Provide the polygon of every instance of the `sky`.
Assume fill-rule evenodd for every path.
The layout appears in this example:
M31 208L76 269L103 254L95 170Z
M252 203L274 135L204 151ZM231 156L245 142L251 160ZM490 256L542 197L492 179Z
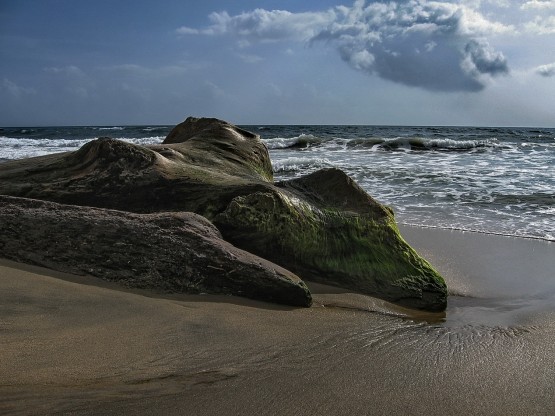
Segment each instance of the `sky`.
M0 0L0 126L176 124L190 116L217 117L236 124L328 124L521 126L555 127L555 0L372 1L312 0L295 1L141 0Z

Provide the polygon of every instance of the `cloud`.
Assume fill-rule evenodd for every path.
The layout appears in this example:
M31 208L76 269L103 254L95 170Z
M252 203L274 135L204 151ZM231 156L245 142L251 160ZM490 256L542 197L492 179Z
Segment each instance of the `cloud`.
M218 85L210 81L205 81L205 86L206 86L213 97L218 99L225 98L227 95L224 89Z
M414 1L403 3L371 3L367 7L363 1L358 1L350 8L340 8L342 15L331 25L321 31L313 40L336 44L341 57L354 68L402 84L438 91L478 91L484 88L489 77L508 73L508 65L502 54L494 51L482 37L488 34L506 32L509 28L494 22L490 22L476 12L461 6L449 3Z
M508 63L502 53L495 51L485 39L487 36L510 32L515 28L488 19L468 6L447 2L429 2L425 0L413 0L405 2L367 2L358 0L351 7L339 6L322 12L296 13L280 10L269 11L260 9L231 16L227 12L213 13L209 16L212 25L202 29L180 28L176 31L181 34L234 37L244 47L257 42L296 41L311 45L322 44L334 47L343 61L356 70L402 84L437 91L478 91L484 88L491 77L509 73Z
M551 63L549 64L541 65L536 68L535 72L540 75L544 77L551 77L555 76L555 63Z
M191 35L202 34L200 33L202 32L197 29L192 28L184 26L182 26L176 30L176 33L180 35Z
M155 67L150 67L134 64L123 64L98 67L97 69L101 71L135 77L144 77L149 78L173 76L174 75L185 74L191 70L201 68L203 63L190 63L186 65L170 65Z
M242 60L247 63L251 64L256 63L263 61L263 58L259 56L250 54L238 54L237 56Z
M506 74L508 73L508 65L502 53L494 51L487 42L480 42L473 40L465 46L465 57L463 67L467 72L477 76L485 73L493 75Z
M36 90L32 88L22 87L13 82L6 78L4 78L2 83L0 86L0 91L4 91L13 97L19 98L25 95L31 95L36 94Z
M73 77L85 77L85 73L79 68L75 66L71 65L70 66L62 67L50 67L44 68L44 72L51 74L61 75Z
M533 21L527 22L524 26L526 31L534 34L545 35L555 34L555 16L548 16L546 17L536 16Z
M546 10L551 9L555 9L555 1L553 0L530 0L532 1L528 1L524 2L521 6L521 9L525 10L532 9Z
M511 5L511 0L488 0L487 2L498 7L503 8L509 8Z
M91 92L95 89L96 84L90 76L78 67L73 65L62 67L48 67L43 69L44 72L52 76L51 83L51 87L60 89L59 90L82 99L89 99Z
M297 40L307 40L316 35L319 30L333 21L335 14L333 10L322 12L293 13L283 10L273 10L255 9L254 11L242 13L231 17L227 12L214 12L208 16L212 24L204 29L196 29L188 27L180 27L175 31L181 35L234 35L245 41L278 41L290 39Z
M119 65L104 66L99 68L100 70L105 71L118 72L130 74L139 74L143 75L152 73L152 69L150 68L135 64L117 64Z
M523 24L523 27L526 32L539 35L548 35L555 34L555 15L551 12L555 10L555 0L531 0L523 3L520 8L523 12L528 12L533 18Z

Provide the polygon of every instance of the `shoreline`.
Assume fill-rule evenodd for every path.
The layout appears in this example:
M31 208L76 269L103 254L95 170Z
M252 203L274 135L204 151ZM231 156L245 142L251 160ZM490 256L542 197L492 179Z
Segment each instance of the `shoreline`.
M440 271L458 296L451 296L445 317L433 321L406 315L385 302L337 288L309 283L316 299L312 308L293 308L229 296L160 294L145 290L129 289L94 277L76 276L0 259L1 350L0 371L0 411L12 415L66 413L81 415L104 414L285 414L439 414L554 414L555 364L555 284L553 246L549 242L453 231L399 226L405 239ZM521 276L527 266L532 273Z
M487 235L503 237L525 239L538 240L550 243L555 243L555 239L552 239L545 237L530 235L509 234L501 232L482 230L469 229L454 227L445 227L429 225L423 225L407 223L398 222L399 228L409 228L430 229L444 231L453 231L465 233L473 233L481 235Z
M477 324L510 326L528 322L530 318L545 311L555 310L555 244L545 240L442 229L408 226L399 226L401 232L405 239L445 277L450 295L450 300L445 325Z

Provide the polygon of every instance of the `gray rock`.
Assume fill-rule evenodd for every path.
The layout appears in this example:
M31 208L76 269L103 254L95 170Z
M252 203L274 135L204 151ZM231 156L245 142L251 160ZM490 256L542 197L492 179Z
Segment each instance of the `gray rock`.
M228 294L295 306L311 306L311 295L305 284L294 274L270 262L235 247L222 239L217 229L207 219L193 213L183 212L147 214L136 214L113 210L74 206L15 197L0 196L0 255L4 258L76 274L86 274L121 283L129 287L154 289L168 292Z

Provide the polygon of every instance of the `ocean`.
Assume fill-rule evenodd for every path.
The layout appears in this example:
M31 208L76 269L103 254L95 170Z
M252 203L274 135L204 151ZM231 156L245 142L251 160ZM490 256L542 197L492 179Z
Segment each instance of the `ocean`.
M339 167L354 179L374 198L394 209L397 221L401 224L533 238L555 242L555 128L417 127L325 125L244 125L240 127L261 135L269 150L276 180L290 179L327 167ZM0 129L0 163L10 160L75 150L96 137L108 136L141 145L160 143L174 126L86 126L82 127L21 127Z

